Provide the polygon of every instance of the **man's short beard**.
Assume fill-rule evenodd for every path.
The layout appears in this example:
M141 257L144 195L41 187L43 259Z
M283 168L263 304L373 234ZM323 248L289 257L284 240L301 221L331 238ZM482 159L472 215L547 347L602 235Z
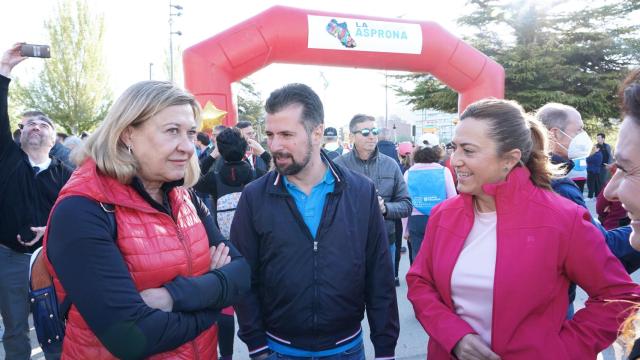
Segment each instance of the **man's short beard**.
M271 155L273 155L275 167L278 172L279 173L284 176L292 175L296 175L306 167L310 161L311 157L312 149L310 138L307 144L307 150L303 159L302 162L296 162L292 155L289 153L275 152ZM289 157L292 163L284 167L279 167L276 159L279 157Z

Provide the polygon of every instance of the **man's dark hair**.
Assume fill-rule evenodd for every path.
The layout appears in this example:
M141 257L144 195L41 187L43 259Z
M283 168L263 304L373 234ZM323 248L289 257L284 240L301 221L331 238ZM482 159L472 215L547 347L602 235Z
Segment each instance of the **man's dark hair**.
M302 123L308 135L318 126L324 124L324 112L322 102L316 93L307 85L296 83L285 85L285 86L272 92L266 102L265 107L265 111L269 114L274 114L291 105L300 105L303 107L302 116Z
M235 128L226 128L217 135L217 142L218 150L223 159L228 162L237 161L241 161L244 157L248 146L247 142L242 135L239 129Z
M205 146L208 146L210 143L210 139L208 135L206 133L202 132L198 132L196 136L196 139Z
M596 135L602 137L602 139L605 139L606 137L604 133L599 133Z
M38 117L42 116L47 117L43 112L39 111L27 111L21 114L23 118L32 117Z
M235 127L239 129L243 129L252 126L252 123L250 121L242 120L243 121L238 121L238 122Z
M355 133L358 124L361 123L369 121L374 121L375 123L375 118L372 116L364 114L357 114L353 116L353 117L350 121L349 125L349 129L351 133Z
M65 133L61 132L57 132L56 136L60 138L62 138L62 140L64 140L69 136Z
M21 116L23 119L26 118L36 118L42 121L44 121L48 123L52 128L54 128L53 121L44 113L40 111L37 111L33 110L31 111L27 111L22 113Z
M442 156L442 148L438 145L433 146L425 145L427 146L422 145L416 150L414 154L414 163L436 163L440 161Z

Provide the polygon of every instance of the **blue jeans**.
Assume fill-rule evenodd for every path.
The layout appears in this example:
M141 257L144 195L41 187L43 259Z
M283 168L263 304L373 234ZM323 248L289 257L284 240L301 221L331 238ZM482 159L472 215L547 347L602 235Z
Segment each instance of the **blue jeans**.
M396 268L395 267L395 258L396 246L395 241L393 244L389 245L389 251L391 258L392 265L392 269Z
M409 239L412 245L412 255L414 260L416 258L421 246L424 237L429 216L425 215L411 215L408 220Z
M360 344L354 347L339 354L329 356L321 357L298 357L286 355L274 352L265 359L268 360L365 360L365 356L364 347L363 343Z
M28 288L28 273L30 256L25 254L14 251L4 246L0 245L0 312L4 326L3 343L6 359L10 359L25 360L30 359L31 351L28 322L29 311Z

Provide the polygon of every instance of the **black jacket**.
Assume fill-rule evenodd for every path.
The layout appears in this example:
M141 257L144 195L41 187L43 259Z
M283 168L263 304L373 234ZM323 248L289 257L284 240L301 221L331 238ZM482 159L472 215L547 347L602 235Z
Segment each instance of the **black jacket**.
M70 160L70 156L71 150L60 143L56 142L49 152L49 157L56 158L71 169L75 169L76 167L74 163Z
M247 345L253 357L266 349L268 335L272 341L289 341L289 346L312 351L319 351L337 347L336 343L358 333L366 309L371 331L371 338L377 357L393 356L399 332L399 322L394 279L384 222L380 211L374 186L370 180L361 175L334 164L323 154L324 161L330 166L336 179L334 191L327 195L321 222L314 240L293 199L286 189L281 176L273 171L246 186L239 202L231 229L231 240L249 263L252 270L252 288L250 294L235 306L240 326L239 336Z
M41 241L30 247L25 247L17 242L16 238L19 233L23 241L31 241L35 235L29 228L36 226L45 226L51 209L59 193L73 171L54 157L49 168L35 175L26 153L13 140L9 124L7 96L10 79L0 75L0 170L0 239L0 243L16 251L26 253L31 252L42 245Z
M246 161L227 162L220 156L220 160L210 165L210 161L206 162L207 167L202 167L201 177L196 185L194 185L194 189L199 192L211 195L215 201L221 197L231 192L241 192L245 185L249 183L258 177L264 175L264 173L259 173L258 169L252 168L250 164ZM218 181L221 181L229 189L219 189Z

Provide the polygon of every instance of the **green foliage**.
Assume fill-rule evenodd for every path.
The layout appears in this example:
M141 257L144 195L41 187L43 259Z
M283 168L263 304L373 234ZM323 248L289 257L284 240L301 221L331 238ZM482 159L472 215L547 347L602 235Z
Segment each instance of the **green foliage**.
M104 21L102 17L92 15L86 2L79 0L63 0L59 4L52 18L44 23L49 33L52 55L51 59L45 60L45 67L32 83L23 86L18 83L14 92L15 99L20 107L27 109L36 109L44 112L69 133L79 133L83 131L91 131L104 117L112 102L103 57L103 49Z
M252 80L247 78L239 82L240 88L237 99L238 115L240 121L250 121L253 125L253 126L259 141L261 139L264 133L264 109L260 92L255 89L255 86Z
M15 131L18 127L18 125L21 120L21 114L26 110L22 107L18 105L13 89L9 91L8 107L8 111L10 123L10 127L11 131ZM12 84L11 87L13 88L16 84Z
M467 5L474 10L459 19L459 25L471 28L474 32L467 41L502 65L506 72L505 97L517 101L528 111L533 111L548 102L560 102L576 107L581 113L588 129L608 132L612 125L611 120L619 116L617 89L619 83L630 66L637 65L640 59L639 25L629 22L630 14L640 9L640 2L619 0L606 3L598 7L590 7L582 3L580 10L562 11L568 6L579 2L556 1L546 6L533 1L521 0L504 1L488 0L470 0ZM414 81L415 86L411 89L399 88L395 90L415 109L432 108L444 111L453 112L457 110L457 94L430 75L421 74L403 78Z

